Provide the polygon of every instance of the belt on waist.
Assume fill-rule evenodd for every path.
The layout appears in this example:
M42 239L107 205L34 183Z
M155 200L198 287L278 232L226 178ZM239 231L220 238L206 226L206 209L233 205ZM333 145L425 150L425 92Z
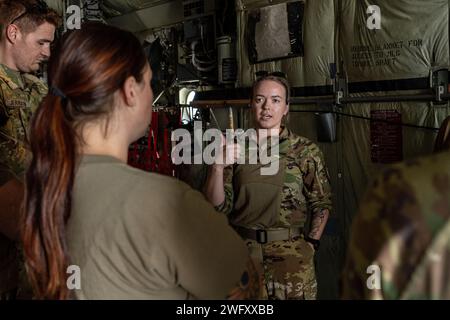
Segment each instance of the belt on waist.
M303 228L299 227L284 228L276 229L253 229L247 228L240 226L233 226L237 233L244 239L249 239L254 240L261 244L264 244L269 242L276 241L288 240L294 237L299 236L303 234Z

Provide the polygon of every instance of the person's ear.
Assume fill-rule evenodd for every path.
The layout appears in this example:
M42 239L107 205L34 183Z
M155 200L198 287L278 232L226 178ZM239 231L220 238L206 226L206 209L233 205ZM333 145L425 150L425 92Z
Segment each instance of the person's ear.
M286 109L284 113L285 117L288 113L289 111L289 104L286 104Z
M122 89L124 101L126 105L132 107L136 105L137 94L136 87L137 89L137 84L136 80L133 76L129 76L125 81Z
M9 42L13 43L13 44L17 42L17 41L21 35L21 33L18 27L14 24L9 24L11 25L8 25L5 32L6 38Z

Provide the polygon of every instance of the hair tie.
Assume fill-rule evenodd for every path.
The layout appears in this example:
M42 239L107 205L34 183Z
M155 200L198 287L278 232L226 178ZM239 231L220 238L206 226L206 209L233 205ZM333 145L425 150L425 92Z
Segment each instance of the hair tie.
M58 88L55 86L51 86L50 88L50 92L52 95L57 96L63 99L64 100L68 99L67 98L65 94Z

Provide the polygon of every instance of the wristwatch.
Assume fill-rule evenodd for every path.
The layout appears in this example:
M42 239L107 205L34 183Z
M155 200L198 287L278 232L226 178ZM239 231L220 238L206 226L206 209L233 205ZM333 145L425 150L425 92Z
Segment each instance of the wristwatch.
M307 242L311 243L313 246L315 251L317 251L319 249L320 245L320 240L314 239L308 236L307 236L303 239Z

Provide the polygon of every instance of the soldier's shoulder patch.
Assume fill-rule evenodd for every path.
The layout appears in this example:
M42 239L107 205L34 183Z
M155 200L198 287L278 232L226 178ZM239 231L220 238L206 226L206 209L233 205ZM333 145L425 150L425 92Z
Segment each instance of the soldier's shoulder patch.
M8 76L0 64L0 86L2 82L3 84L8 86L10 89L14 90L20 87Z

